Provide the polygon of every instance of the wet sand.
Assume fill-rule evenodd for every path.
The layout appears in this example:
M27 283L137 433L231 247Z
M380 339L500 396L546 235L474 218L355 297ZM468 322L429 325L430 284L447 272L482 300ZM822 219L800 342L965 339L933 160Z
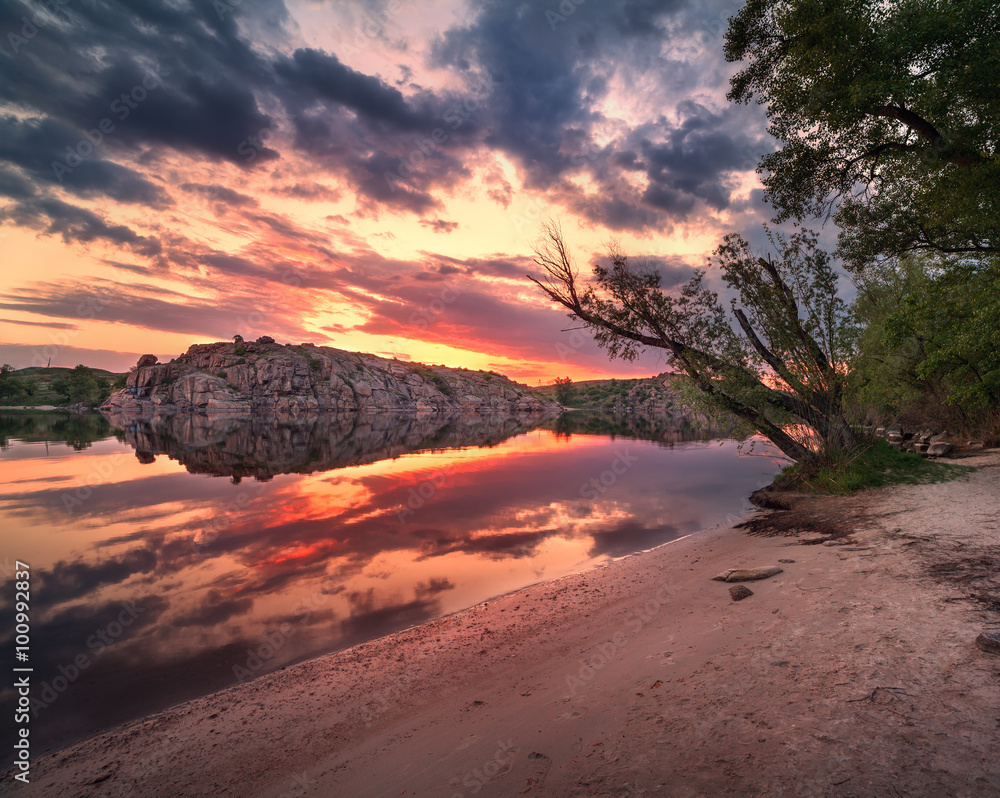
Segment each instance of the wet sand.
M988 578L935 567L950 557L986 562L1000 551L1000 451L961 461L981 468L964 480L934 485L902 486L816 502L816 510L851 527L847 546L802 545L802 537L754 537L730 527L709 530L589 572L534 586L404 632L298 665L138 721L34 761L29 788L3 781L10 793L27 796L513 796L781 796L1000 795L1000 660L974 644L980 631L1000 631L1000 616L967 599L971 589L991 586ZM780 564L784 572L748 586L755 595L737 603L713 576L729 568Z

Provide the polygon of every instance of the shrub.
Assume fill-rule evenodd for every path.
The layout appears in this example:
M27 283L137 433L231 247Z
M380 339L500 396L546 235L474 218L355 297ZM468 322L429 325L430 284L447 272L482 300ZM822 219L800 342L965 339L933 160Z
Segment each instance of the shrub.
M967 467L931 461L912 453L893 449L884 439L862 444L849 451L840 451L823 460L806 465L798 463L784 469L774 482L777 486L798 488L820 492L838 494L852 493L861 489L900 483L910 484L945 481L957 478L974 469Z

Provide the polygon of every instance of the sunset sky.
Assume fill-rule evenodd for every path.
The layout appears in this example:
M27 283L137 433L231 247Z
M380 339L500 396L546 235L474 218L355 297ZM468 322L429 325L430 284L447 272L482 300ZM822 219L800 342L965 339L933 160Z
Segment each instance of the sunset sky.
M647 376L665 369L657 355L613 364L593 343L563 330L575 326L525 279L541 220L559 219L584 272L612 237L661 268L666 286L686 280L726 232L738 230L757 243L768 213L753 167L772 146L760 106L733 106L724 99L732 66L722 56L722 32L740 4L727 0L587 0L510 1L338 0L5 0L0 9L0 282L0 360L20 367L47 362L125 370L143 353L175 357L193 343L263 335L445 365L497 370L532 385L559 377Z

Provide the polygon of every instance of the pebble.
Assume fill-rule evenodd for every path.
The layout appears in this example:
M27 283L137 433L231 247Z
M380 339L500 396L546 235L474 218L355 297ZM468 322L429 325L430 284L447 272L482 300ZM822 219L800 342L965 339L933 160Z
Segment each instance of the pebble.
M753 591L741 584L739 585L734 585L729 591L733 601L740 601L753 595Z

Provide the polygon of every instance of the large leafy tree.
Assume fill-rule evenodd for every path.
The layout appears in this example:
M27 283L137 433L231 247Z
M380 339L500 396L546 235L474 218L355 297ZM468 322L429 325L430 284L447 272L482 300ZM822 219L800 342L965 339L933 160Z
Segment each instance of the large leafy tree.
M615 357L631 360L646 348L661 350L672 370L683 372L710 402L758 430L794 461L806 461L855 445L855 437L843 414L844 391L854 336L853 322L836 289L837 277L828 254L818 248L815 237L802 231L786 239L774 236L778 257L756 255L739 235L728 235L713 258L728 286L738 295L731 305L734 326L717 294L706 285L702 270L676 292L661 291L659 271L633 262L617 248L611 246L607 263L595 265L592 283L581 283L560 228L546 224L534 257L543 275L530 277L544 293L588 327L597 343Z
M50 388L54 393L73 403L82 402L86 404L97 405L104 401L110 394L110 384L107 379L88 367L80 364L67 374L52 381Z
M864 324L854 376L859 397L873 407L901 409L915 420L973 428L1000 404L1000 258L974 259L924 254L868 270L860 276L856 312Z
M841 252L848 264L859 268L872 260L921 249L956 254L1000 251L1000 4L991 0L750 0L731 20L725 43L726 59L745 63L731 81L730 99L746 103L754 98L766 104L770 131L782 145L760 163L768 198L777 211L776 221L832 214L841 228Z

